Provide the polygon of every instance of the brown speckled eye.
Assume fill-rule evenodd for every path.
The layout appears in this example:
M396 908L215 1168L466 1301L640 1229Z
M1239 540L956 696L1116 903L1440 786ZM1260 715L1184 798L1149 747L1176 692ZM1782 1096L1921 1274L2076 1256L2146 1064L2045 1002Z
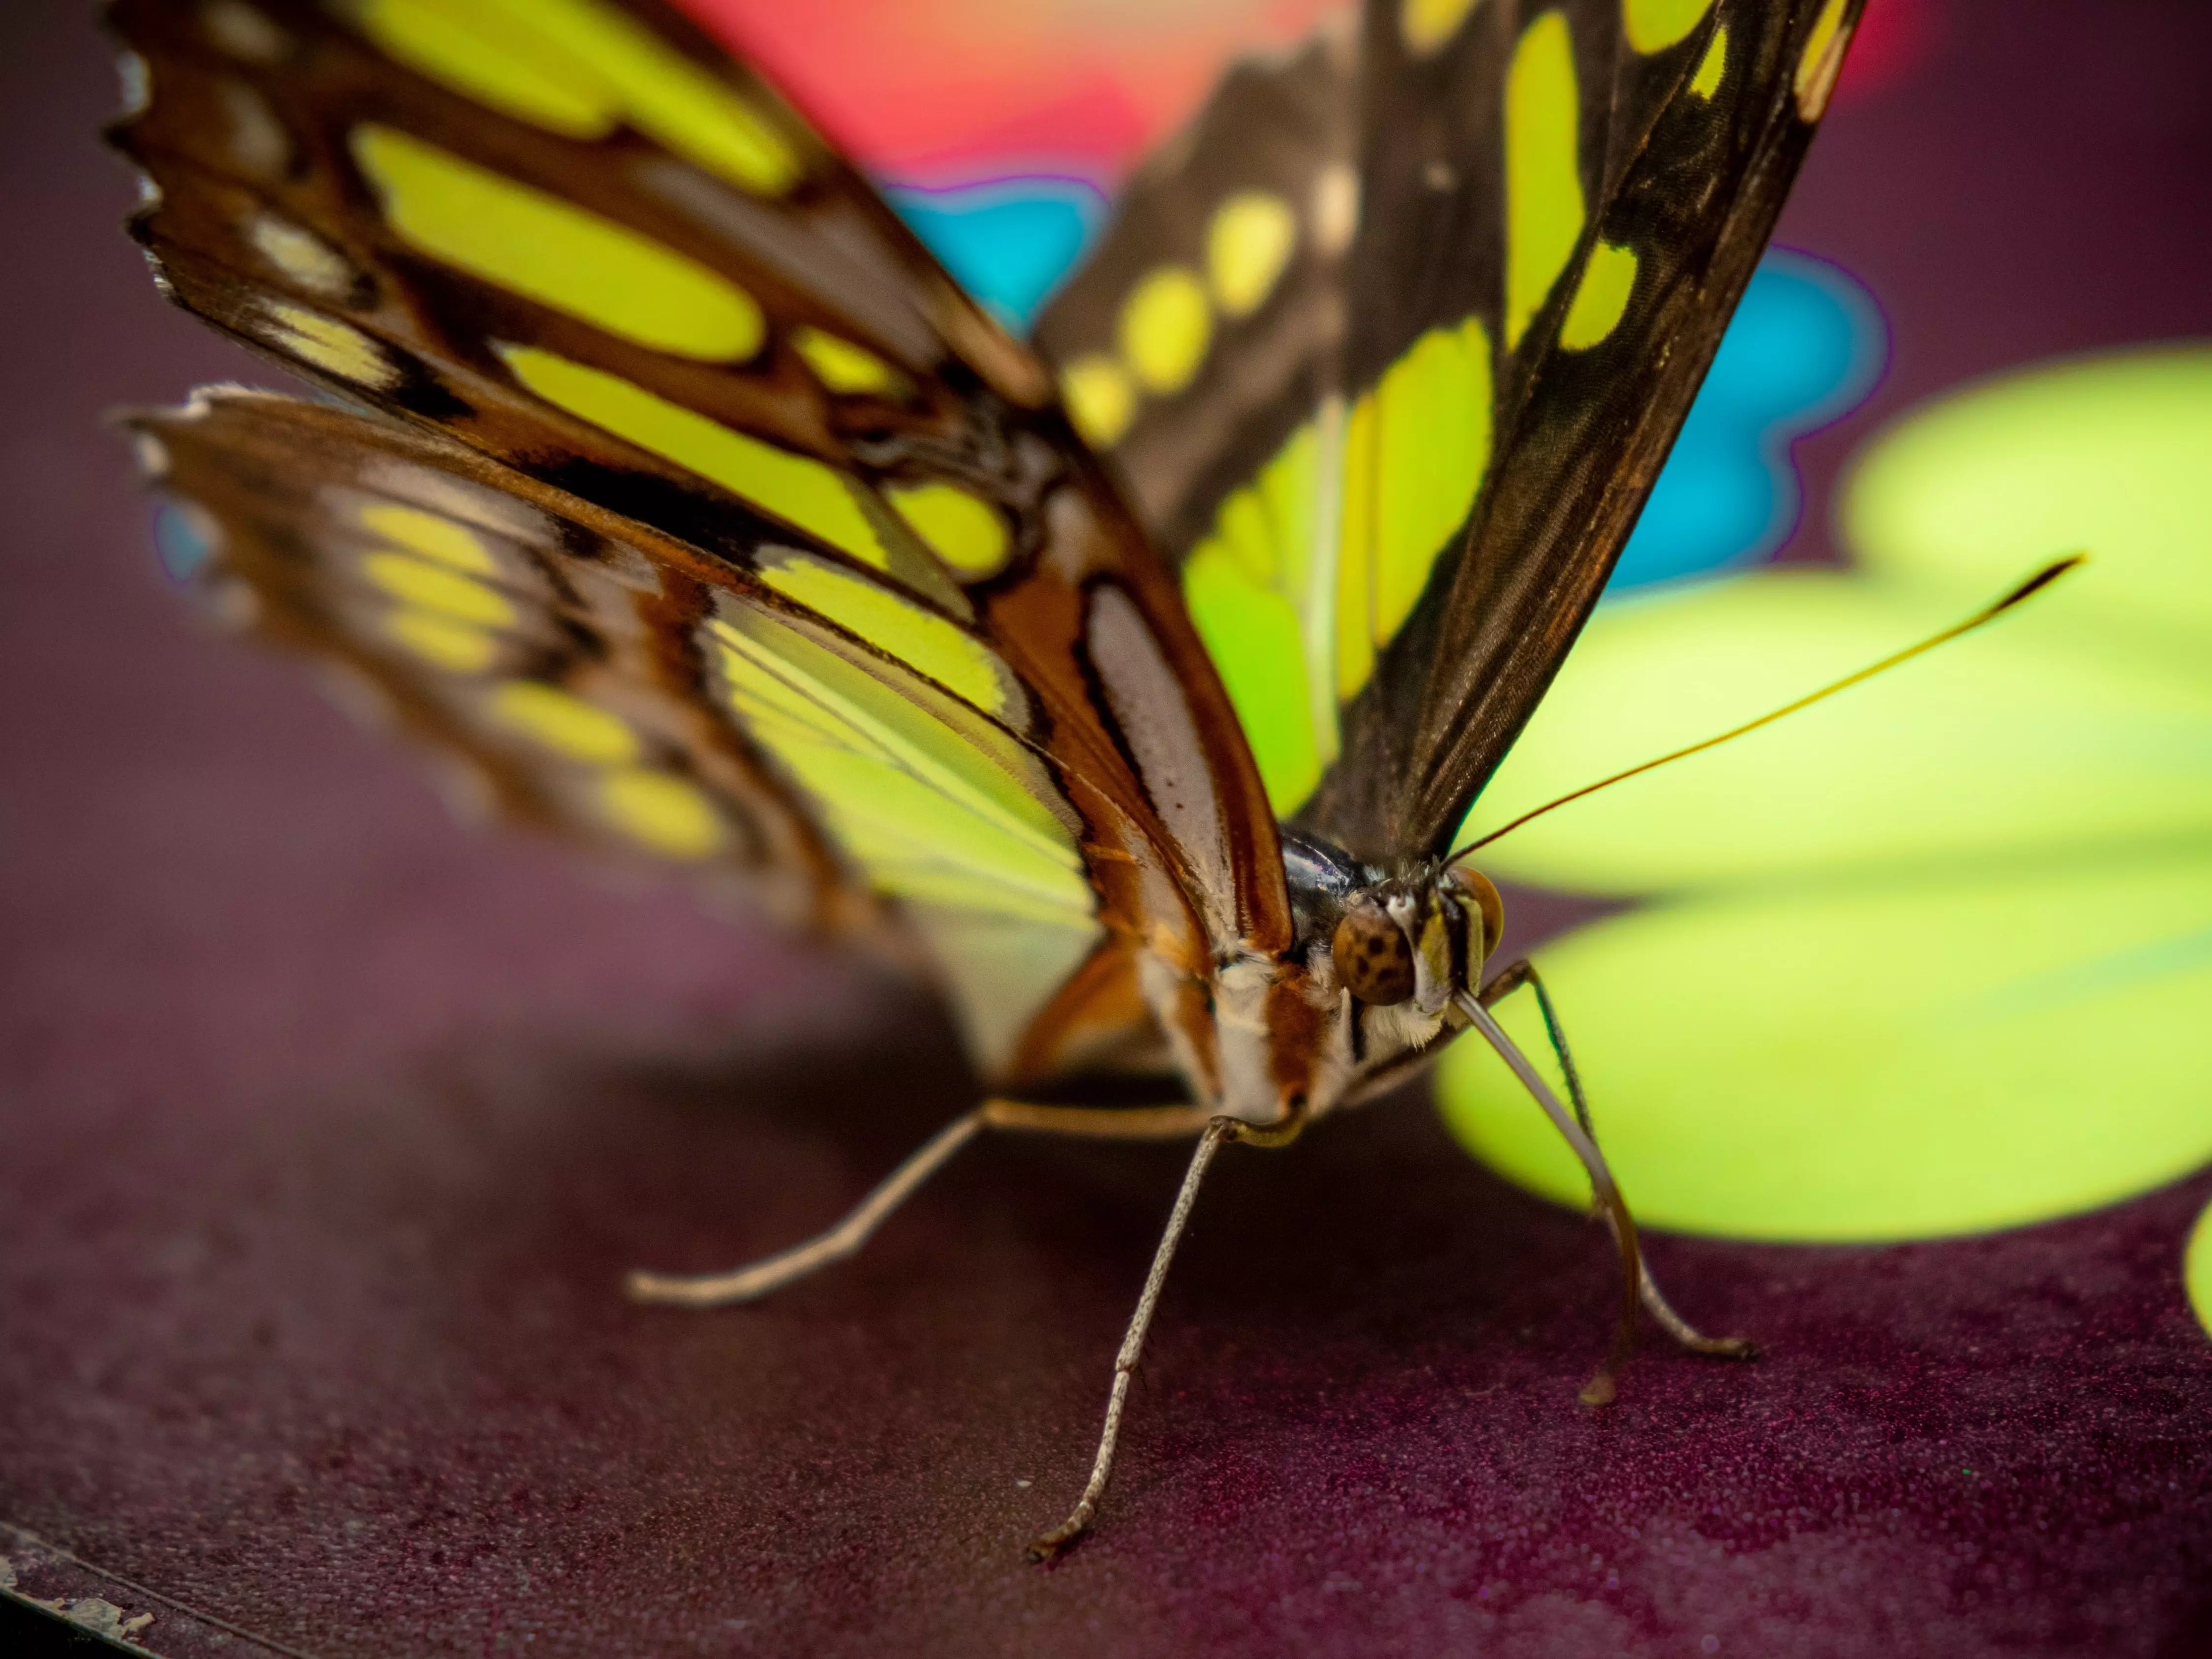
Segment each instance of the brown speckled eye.
M1370 900L1354 905L1343 916L1334 933L1331 954L1340 981L1362 1002L1386 1006L1404 1001L1413 994L1416 972L1407 939L1378 904Z

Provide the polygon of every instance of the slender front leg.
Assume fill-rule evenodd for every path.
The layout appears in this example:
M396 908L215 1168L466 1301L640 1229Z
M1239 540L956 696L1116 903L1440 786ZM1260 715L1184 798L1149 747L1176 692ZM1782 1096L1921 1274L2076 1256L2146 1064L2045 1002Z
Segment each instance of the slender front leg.
M1194 1205L1204 1173L1223 1141L1236 1135L1238 1127L1233 1120L1218 1116L1206 1124L1182 1182L1116 1360L1103 1431L1090 1478L1074 1510L1060 1525L1038 1537L1028 1547L1030 1556L1040 1562L1050 1562L1088 1528L1110 1477L1127 1389L1140 1358L1146 1334L1170 1264Z
M1505 966L1482 988L1480 1001L1487 1009L1524 985L1534 990L1552 1048L1559 1062L1578 1125L1595 1147L1596 1137L1584 1090L1549 993L1533 963L1524 957ZM1686 1351L1710 1357L1745 1360L1757 1358L1756 1343L1745 1337L1707 1338L1673 1309L1655 1279L1646 1257L1636 1251L1638 1291L1643 1304L1669 1337Z
M726 1273L684 1277L635 1271L625 1280L628 1295L640 1302L705 1308L756 1299L857 1252L891 1212L981 1129L988 1127L1117 1139L1179 1138L1201 1132L1209 1120L1201 1108L1095 1109L1047 1106L992 1098L955 1120L912 1154L834 1228L798 1246Z

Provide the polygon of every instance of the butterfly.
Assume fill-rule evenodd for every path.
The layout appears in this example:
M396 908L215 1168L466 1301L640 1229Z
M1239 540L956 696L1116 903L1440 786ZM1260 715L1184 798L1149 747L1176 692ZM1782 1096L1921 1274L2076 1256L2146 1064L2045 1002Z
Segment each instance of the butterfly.
M1665 1305L1588 1128L1495 1023L1488 1005L1524 984L1553 1009L1527 963L1496 966L1501 901L1450 843L1588 617L1759 256L1838 76L1860 0L1375 0L1295 50L1235 65L1191 126L1138 173L1099 248L1021 342L960 289L852 165L754 70L653 0L115 0L135 101L112 136L149 180L133 228L173 300L321 390L313 402L226 386L126 420L169 509L164 552L220 616L291 649L420 747L463 801L617 854L678 866L787 923L868 949L941 984L988 1094L821 1238L728 1275L633 1278L641 1297L703 1305L756 1296L850 1252L952 1152L986 1127L1197 1143L1115 1369L1092 1475L1069 1520L1031 1546L1047 1559L1088 1528L1110 1474L1126 1395L1171 1255L1210 1160L1229 1141L1273 1145L1413 1075L1470 1027L1504 1054L1590 1173L1626 1269L1615 1350L1583 1397L1609 1400L1639 1300L1687 1347L1740 1357L1747 1343L1703 1338Z

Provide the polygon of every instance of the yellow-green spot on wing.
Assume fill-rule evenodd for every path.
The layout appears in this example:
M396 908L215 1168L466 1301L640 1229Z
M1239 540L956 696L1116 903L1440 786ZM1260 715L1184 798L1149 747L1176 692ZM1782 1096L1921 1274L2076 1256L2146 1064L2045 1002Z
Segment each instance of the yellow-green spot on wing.
M312 232L267 210L250 214L243 227L246 238L270 265L313 293L330 299L343 299L350 292L358 275L351 264L334 248Z
M905 664L988 714L1003 717L1013 708L1017 698L1006 670L988 647L951 622L898 593L848 570L806 556L769 553L763 556L758 573L767 585Z
M345 382L374 389L387 389L399 380L399 372L382 346L365 332L339 319L282 301L266 300L260 306L264 337L271 345Z
M392 59L484 106L570 138L597 138L611 131L621 112L614 86L520 19L511 7L484 0L356 0L348 11L357 26Z
M1468 519L1490 456L1492 404L1491 342L1477 319L1423 334L1342 420L1319 418L1299 428L1249 484L1224 499L1212 532L1185 563L1185 597L1252 741L1273 802L1280 811L1303 799L1337 752L1336 706L1365 685L1376 655L1410 617L1436 562ZM1333 500L1325 501L1322 451L1333 434L1339 449ZM1316 515L1336 511L1332 546L1322 544Z
M1666 49L1686 38L1711 8L1712 0L1622 0L1624 27L1629 43L1637 52L1648 54Z
M888 569L890 560L844 475L825 464L754 439L610 374L524 345L501 345L501 355L518 380L538 396L575 416L726 489L869 565Z
M1193 551L1183 567L1184 595L1254 747L1271 800L1279 812L1302 800L1337 753L1334 632L1335 563L1316 543L1321 438L1315 421L1298 428L1252 481L1224 498L1211 532Z
M1567 264L1585 222L1585 207L1578 163L1580 108L1572 41L1565 15L1556 10L1545 13L1527 27L1516 46L1508 74L1505 101L1506 216L1505 346L1514 349Z
M1560 345L1569 349L1588 349L1608 337L1625 313L1633 289L1638 261L1632 249L1600 240L1594 245L1561 327Z
M389 611L381 624L387 637L429 665L456 675L481 673L490 666L498 653L497 638L478 628L430 611L404 607Z
M1230 197L1213 214L1207 228L1207 269L1213 300L1224 314L1235 319L1251 313L1267 300L1289 259L1296 240L1297 223L1292 210L1279 196L1266 191L1245 191Z
M994 574L1007 562L1011 538L1004 520L992 506L968 490L940 482L908 487L890 487L885 492L894 507L936 555L963 580L978 580Z
M485 701L486 712L495 723L570 759L593 765L623 765L635 761L640 750L636 736L625 721L611 713L558 688L538 682L517 680L496 686Z
M663 856L686 860L707 858L721 850L727 838L721 815L697 787L672 774L647 768L623 766L606 772L597 782L597 802L604 820L628 838Z
M1112 358L1094 353L1072 362L1061 374L1060 391L1073 423L1085 441L1099 449L1111 447L1126 432L1136 411L1137 391L1127 370Z
M356 0L350 10L363 31L393 59L488 107L570 137L601 137L620 119L705 169L756 194L779 195L797 179L803 165L792 143L769 116L708 70L665 44L650 30L599 0Z
M2185 1259L2185 1280L2187 1292L2200 1323L2212 1335L2212 1206L2199 1216L2190 1237Z
M1725 76L1729 36L1729 31L1724 24L1715 29L1710 44L1690 82L1691 94L1710 100L1718 92Z
M1823 113L1838 77L1848 38L1842 27L1847 0L1826 0L1809 33L1793 77L1793 88L1800 116L1807 122L1817 121Z
M964 727L791 624L750 608L726 615L708 629L730 699L749 732L786 765L822 806L828 828L879 886L893 893L1070 927L1090 927L1093 899L1073 836L1040 797L1049 786L1033 761L1006 735L972 718Z
M1119 341L1123 359L1143 387L1157 394L1170 394L1182 389L1194 376L1210 343L1213 321L1205 286L1195 273L1178 264L1158 267L1140 278L1124 301L1119 321Z
M353 130L349 147L394 229L414 246L450 265L641 345L703 362L741 362L757 354L765 336L763 314L750 294L717 273L635 231L388 127L365 125Z
M800 325L791 331L791 343L829 392L842 395L866 394L893 398L903 396L911 389L907 379L877 355L856 344L810 325Z
M1436 561L1468 519L1490 456L1492 399L1490 342L1480 319L1470 319L1456 328L1431 329L1389 368L1372 394L1378 430L1373 514L1371 636L1377 646L1388 644L1412 613Z
M1478 0L1401 0L1400 13L1401 34L1410 52L1422 57L1439 48L1456 33Z
M2212 858L2183 852L2041 867L1948 868L1923 880L1814 887L1682 902L1600 923L1540 952L1612 1163L1642 1218L1664 1229L1775 1240L1872 1240L1933 1237L2022 1224L2106 1205L2166 1183L2212 1158L2212 1048L2199 1035L2212 984ZM1449 1123L1464 1145L1516 1181L1565 1203L1584 1202L1587 1185L1525 1095L1487 1051L1464 1042L1448 1052L1440 1081ZM1547 1052L1538 1010L1516 998L1498 1010L1508 1029L1532 1055Z
M1203 543L1186 562L1182 574L1185 603L1230 696L1274 811L1284 817L1303 802L1318 782L1323 768L1311 719L1300 618L1287 596L1261 580L1218 538Z
M369 502L362 507L356 517L364 529L405 550L475 576L495 577L499 574L498 563L481 537L471 528L452 519L398 502Z
M372 550L362 556L358 568L366 580L404 605L451 617L461 623L495 628L513 627L518 617L512 602L502 593L449 567L404 553L389 550Z

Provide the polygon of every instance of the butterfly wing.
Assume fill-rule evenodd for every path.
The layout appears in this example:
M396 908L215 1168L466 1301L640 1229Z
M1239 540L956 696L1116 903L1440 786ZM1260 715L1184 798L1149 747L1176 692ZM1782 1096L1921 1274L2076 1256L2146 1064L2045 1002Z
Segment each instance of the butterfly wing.
M1290 933L1273 820L1218 680L1115 488L1071 431L1042 368L964 297L852 169L755 77L658 8L574 0L362 0L342 5L124 0L111 16L150 81L150 97L116 135L154 185L136 228L171 295L222 329L353 402L459 444L506 489L551 491L555 515L711 589L670 646L691 689L841 854L913 918L939 908L940 956L1005 965L1009 890L1028 879L1057 927L1079 887L1084 938L1144 941L1199 975L1227 951L1279 948ZM990 1070L1005 1073L1021 1028L997 994ZM1092 995L1046 1022L1073 1030L1115 999ZM1018 1004L1034 1010L1066 970L1025 976ZM343 630L331 610L309 642L334 650ZM388 658L386 676L429 673L419 659ZM359 453L320 480L342 492ZM352 434L373 454L390 422ZM257 503L272 528L290 507Z
M1206 534L1225 496L1250 479L1340 380L1346 323L1344 262L1357 218L1357 44L1350 16L1339 15L1301 46L1235 62L1192 124L1150 157L1118 197L1106 234L1037 319L1034 341L1060 368L1062 392L1083 437L1115 465L1158 544L1179 560Z
M1439 852L1533 709L1610 572L1764 244L1833 81L1859 9L1854 0L1577 0L1564 5L1375 0L1362 20L1355 70L1357 190L1273 185L1285 200L1345 201L1356 225L1340 261L1300 264L1275 308L1327 312L1308 285L1340 289L1341 334L1311 327L1287 349L1252 329L1223 325L1206 337L1215 357L1154 410L1146 403L1115 448L1182 574L1187 599L1237 702L1277 806L1310 830L1377 861ZM1194 444L1176 464L1199 484L1152 483L1148 420L1202 434L1215 428L1196 406L1261 382L1299 388L1271 406L1264 455ZM1119 317L1118 359L1136 386L1147 276L1124 289L1119 313L1078 284L1040 335L1073 368L1108 349L1097 319ZM1212 222L1193 200L1164 234L1166 215L1126 215L1103 256L1117 270L1204 267ZM1178 179L1233 179L1237 141L1225 95L1196 127ZM1308 210L1297 246L1318 249L1329 222ZM1215 215L1255 179L1212 185ZM1300 154L1328 173L1329 145L1311 137ZM1091 332L1073 337L1079 296Z

